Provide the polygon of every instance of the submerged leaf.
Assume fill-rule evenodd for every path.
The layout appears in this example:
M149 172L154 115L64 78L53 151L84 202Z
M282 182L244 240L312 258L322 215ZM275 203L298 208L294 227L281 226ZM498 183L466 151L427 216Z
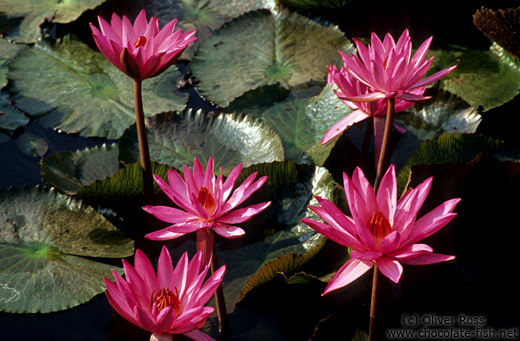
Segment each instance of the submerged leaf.
M194 76L199 80L198 88L202 95L219 105L225 107L233 100L248 91L262 86L280 83L283 87L288 88L308 83L312 80L325 81L327 73L326 65L342 62L336 51L353 52L353 46L336 26L326 27L295 13L278 8L273 11L258 10L241 16L220 29L200 46L193 59L190 66ZM305 43L301 42L301 36L305 37Z
M92 208L73 198L61 195L55 191L37 187L0 191L0 196L3 208L0 214L0 289L2 296L0 300L0 310L15 313L45 313L67 309L88 301L94 296L106 290L102 277L111 275L110 269L115 267L92 260L91 257L112 258L128 257L133 254L133 241L127 238L100 214Z
M182 169L184 165L192 166L195 156L204 164L212 155L215 160L215 164L221 167L225 174L232 170L237 164L242 163L246 166L258 163L283 160L283 149L279 137L268 127L259 120L243 114L220 114L208 113L201 110L195 112L189 109L178 114L173 112L163 113L147 119L148 139L151 158L159 163L169 165L177 169ZM132 163L137 161L139 157L138 141L136 135L136 128L134 124L122 137L119 144L121 160L127 163Z

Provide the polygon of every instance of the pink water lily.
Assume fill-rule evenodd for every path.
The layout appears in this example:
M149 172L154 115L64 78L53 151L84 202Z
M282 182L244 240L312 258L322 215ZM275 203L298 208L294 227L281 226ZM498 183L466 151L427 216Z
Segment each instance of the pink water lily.
M150 261L140 249L136 250L134 266L123 260L123 264L126 280L112 270L116 283L104 278L107 289L106 295L111 305L122 317L141 328L152 332L151 340L172 340L172 334L183 334L195 340L214 340L199 330L204 324L208 316L213 312L214 308L204 306L208 301L222 281L226 266L221 267L216 271L205 281L208 270L208 266L199 272L202 252L198 252L190 262L186 251L174 268L167 248L163 246L158 262L156 275Z
M419 101L431 98L411 91L414 89L419 88L435 82L445 76L454 69L456 65L424 78L434 58L425 59L433 37L427 38L411 58L412 45L408 30L406 29L396 43L391 35L387 34L382 42L376 34L372 32L371 43L368 47L357 40L353 39L357 48L357 56L353 53L349 56L342 52L339 52L343 60L346 70L354 77L369 87L372 91L351 96L347 93L343 99L350 101L361 102L377 101L383 98L396 98L407 101Z
M341 134L347 127L371 117L373 117L375 144L375 164L377 165L380 153L385 125L387 110L387 100L383 98L376 101L368 102L355 102L347 100L346 98L354 98L368 94L374 91L371 88L348 73L344 65L339 71L335 65L327 66L328 74L327 83L336 85L339 90L333 90L340 100L349 107L354 110L342 119L333 125L324 135L321 141L322 144L326 144ZM411 107L415 103L399 99L396 99L394 112L401 112ZM411 94L419 96L424 93L426 86L410 89ZM394 123L394 128L402 134L407 130Z
M330 281L323 294L340 288L352 282L370 269L376 264L381 273L396 283L400 280L403 270L402 264L420 265L437 263L454 259L454 256L434 253L430 246L418 242L438 231L454 218L457 214L452 212L460 199L456 198L446 201L417 220L417 214L428 194L432 181L431 176L414 189L410 189L397 201L397 189L394 166L392 164L383 176L377 196L360 168L356 168L351 180L345 173L343 177L345 192L352 218L343 214L331 201L315 196L320 206L308 207L326 222L325 223L306 218L301 220L318 232L340 244L352 248L350 258L337 272Z
M261 187L267 179L266 175L254 181L258 173L253 173L239 186L233 191L235 183L242 169L243 163L236 166L224 181L222 174L215 176L214 171L214 160L210 156L205 172L199 160L194 158L193 175L188 167L184 166L184 179L175 171L169 169L168 176L169 184L154 174L155 180L162 190L179 208L167 206L143 206L144 210L159 219L172 224L166 228L147 234L146 238L154 240L164 240L176 238L188 233L200 230L207 231L211 229L218 234L227 238L234 238L246 234L243 229L235 225L246 221L269 206L271 202L265 202L242 208L235 209Z
M171 66L179 57L189 44L197 39L194 35L195 29L184 33L180 30L174 31L177 19L172 20L160 30L157 17L152 17L148 23L143 9L137 17L133 25L126 16L120 17L114 13L109 24L102 18L98 17L100 31L90 22L94 39L99 49L108 60L128 76L138 81L157 76Z

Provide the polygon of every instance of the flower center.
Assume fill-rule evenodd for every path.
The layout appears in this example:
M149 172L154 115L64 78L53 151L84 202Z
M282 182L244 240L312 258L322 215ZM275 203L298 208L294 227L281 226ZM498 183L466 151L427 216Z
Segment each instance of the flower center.
M135 48L141 47L146 45L147 39L143 36L139 36L137 40L134 44Z
M388 220L380 210L376 210L371 217L367 223L367 226L374 238L376 242L378 248L380 244L387 234L388 235L392 229Z
M153 290L151 298L151 307L155 304L159 310L161 310L169 306L173 307L177 313L177 316L180 312L180 308L181 304L180 303L179 296L177 288L175 288L175 293L166 288L163 288L158 291Z
M217 206L217 204L213 196L209 190L205 187L201 187L197 198L200 203L201 203L208 214L211 215L214 213Z

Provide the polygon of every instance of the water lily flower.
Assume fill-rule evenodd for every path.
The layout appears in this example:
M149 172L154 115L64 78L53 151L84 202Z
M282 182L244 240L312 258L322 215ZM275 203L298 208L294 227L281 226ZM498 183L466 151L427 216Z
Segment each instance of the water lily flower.
M195 29L184 33L180 30L174 31L177 19L172 20L159 31L158 17L152 17L148 23L143 9L137 17L133 25L126 16L120 17L113 12L110 25L102 18L98 16L100 31L90 22L94 39L100 51L110 62L127 75L137 81L157 76L171 66L179 57L189 44L197 39L194 35Z
M454 69L456 65L445 69L427 77L422 78L427 72L434 58L425 59L433 37L427 38L411 58L412 45L408 30L406 28L396 43L388 32L382 42L374 32L371 36L371 44L367 47L358 40L353 39L357 48L357 56L353 53L349 56L342 52L338 52L342 58L347 71L354 77L372 89L368 92L352 96L346 96L342 98L349 101L362 102L376 101L384 98L396 98L407 101L420 101L429 99L431 97L413 93L412 90L435 82L445 76Z
M315 197L320 205L308 207L326 222L325 223L306 218L301 220L318 232L340 244L352 248L349 260L340 268L327 285L324 294L347 285L369 270L376 264L381 273L396 283L400 280L403 270L402 264L425 265L451 260L455 258L454 256L434 253L432 248L426 244L418 242L438 231L454 218L457 214L452 212L460 199L456 198L446 201L417 220L417 214L428 194L432 181L431 176L415 188L408 190L397 202L397 189L394 166L391 165L382 178L377 196L360 168L356 168L351 179L345 174L343 176L345 192L352 218L345 215L331 202L318 196Z
M194 231L207 231L211 229L218 234L226 238L234 238L246 234L243 229L235 225L246 221L269 206L271 202L265 202L238 209L235 209L262 186L267 179L266 175L254 182L257 172L253 173L239 186L233 191L235 183L242 169L243 164L236 165L224 182L222 174L216 177L214 173L214 160L210 156L205 172L199 160L194 159L193 174L185 164L184 169L184 179L174 170L168 170L168 184L158 176L154 175L155 181L164 192L179 208L164 206L153 206L147 205L142 208L157 218L173 225L160 230L147 234L146 238L153 240L162 240L173 239Z
M333 125L324 135L320 144L326 144L341 134L347 127L371 117L373 118L375 143L375 164L377 165L383 140L384 131L387 112L387 100L383 98L376 101L368 102L355 102L344 99L347 98L353 98L365 95L374 91L371 88L348 73L344 65L339 71L335 65L327 66L328 76L327 80L328 84L335 84L339 90L333 90L341 101L349 107L354 110L344 118ZM395 113L403 111L411 107L415 103L399 99L396 99L394 110ZM420 96L424 93L426 86L411 89L409 93ZM402 134L407 130L394 123L394 128Z
M204 324L208 316L213 312L214 308L204 306L208 301L222 281L226 266L221 267L216 271L205 281L208 270L207 266L199 272L202 254L198 252L190 262L186 251L182 256L174 269L167 247L163 246L158 262L156 274L149 260L141 250L136 250L134 267L123 259L123 264L126 280L112 270L116 283L104 278L107 289L106 295L113 308L124 318L139 327L152 333L151 340L172 340L172 334L183 334L195 340L214 340L199 330Z

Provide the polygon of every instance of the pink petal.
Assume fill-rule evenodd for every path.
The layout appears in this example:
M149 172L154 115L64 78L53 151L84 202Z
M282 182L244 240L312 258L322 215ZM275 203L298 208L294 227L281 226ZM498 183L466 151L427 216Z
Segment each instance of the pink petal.
M109 302L114 309L123 317L127 320L135 324L138 324L137 320L134 315L133 306L129 305L127 300L123 294L119 290L118 286L104 277L105 286L106 284L107 290L106 295Z
M226 201L229 196L231 193L237 179L242 169L243 165L243 163L241 163L235 167L234 168L229 174L225 181L224 182L222 188L222 201Z
M214 307L196 307L192 309L184 312L178 317L172 327L172 331L176 334L184 334L193 330L198 329L202 327L207 317L214 311Z
M408 243L414 243L423 239L435 233L451 221L456 215L456 213L451 213L460 200L458 197L447 201L437 207L416 221L412 229L408 238Z
M396 258L400 261L403 259L419 257L427 253L431 253L433 250L429 245L425 244L412 244L390 253L386 255L392 258Z
M341 245L354 248L365 250L367 248L362 244L353 236L344 230L336 228L318 221L313 220L308 218L302 218L301 221L309 226L317 232L323 235L327 238L332 240Z
M160 230L146 234L144 237L148 239L157 241L174 239L182 236L186 233L178 233L169 231L168 228L165 228Z
M198 330L194 330L184 333L184 335L196 341L215 341L215 340L206 334L201 331L197 329Z
M196 305L204 305L208 302L215 292L217 288L221 283L223 279L224 274L227 266L223 265L216 271L208 279L200 289L197 295L195 302Z
M336 290L349 284L358 278L365 273L371 268L373 267L374 263L373 261L368 261L357 259L351 259L344 264L336 273L331 279L322 295L322 296L332 291Z
M404 93L397 97L398 98L405 101L415 102L428 100L431 99L431 96L423 96L415 95L411 93L404 92Z
M216 224L214 227L214 231L221 236L227 238L234 238L239 237L245 234L245 231L241 228L236 226L220 224Z
M371 102L386 98L385 93L381 92L373 92L369 93L356 95L349 95L343 94L343 97L342 97L337 96L341 99L354 102Z
M157 330L164 333L168 333L170 331L173 324L176 318L176 312L173 306L167 306L159 312L160 313L156 316L156 320Z
M378 268L381 272L384 275L397 284L400 279L403 271L402 266L397 260L387 257L382 256L377 261Z
M271 204L271 202L265 202L253 205L243 208L232 211L223 216L219 217L218 220L219 223L230 224L235 224L243 222L249 220L253 216L261 212Z
M167 248L163 244L159 258L157 268L157 276L158 286L161 288L168 288L169 283L173 272L173 266L171 257L169 252Z
M401 264L414 265L425 265L448 261L455 259L455 257L456 256L433 253L429 253L422 256L414 258L405 258L400 260Z
M143 309L139 307L135 307L135 313L140 327L153 333L164 333L164 331L159 329L155 320L149 311Z
M324 135L321 141L321 144L325 144L338 136L348 127L358 122L360 122L369 117L366 113L360 110L355 110L339 121L332 126Z
M227 201L222 210L224 212L228 211L239 205L248 198L255 192L264 184L267 179L267 176L263 176L255 182L251 184L255 177L256 177L257 173L255 172L248 177L234 192L229 200Z
M199 218L191 213L171 207L167 206L151 206L147 205L143 207L143 210L153 215L158 219L170 223L175 224L193 220Z
M378 204L379 210L383 213L390 223L393 227L394 215L396 207L397 197L397 186L396 182L395 169L393 163L387 170L383 176L380 183L376 198Z
M134 267L136 271L140 274L147 287L148 292L151 294L153 290L157 287L157 281L155 272L153 267L151 263L144 253L141 250L137 249L135 253L134 262Z
M434 74L420 80L409 87L412 88L423 86L426 85L433 83L437 81L445 76L457 67L457 65L455 65L451 67L440 71Z

